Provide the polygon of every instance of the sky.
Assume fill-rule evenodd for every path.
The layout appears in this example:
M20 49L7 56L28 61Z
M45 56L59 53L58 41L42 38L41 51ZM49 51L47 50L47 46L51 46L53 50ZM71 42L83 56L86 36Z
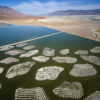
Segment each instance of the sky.
M51 13L55 11L66 10L72 9L79 10L85 10L89 9L87 10L96 9L100 9L100 0L0 0L0 5L3 6L7 6L16 10L17 11L27 14L35 15L46 14Z

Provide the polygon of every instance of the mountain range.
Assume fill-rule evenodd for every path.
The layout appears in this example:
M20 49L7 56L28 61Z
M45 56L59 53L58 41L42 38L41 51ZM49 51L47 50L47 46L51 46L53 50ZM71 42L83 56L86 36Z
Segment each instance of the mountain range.
M0 19L7 19L20 18L25 18L30 16L16 11L11 8L4 6L0 6Z
M14 19L25 18L36 17L36 16L24 14L24 13L17 12L17 11L11 8L4 6L0 6L0 19ZM75 15L100 15L100 9L96 9L94 10L66 10L58 11L45 15L48 16L62 16Z
M97 9L93 10L68 10L56 11L47 15L51 16L61 16L74 15L100 15L100 9Z

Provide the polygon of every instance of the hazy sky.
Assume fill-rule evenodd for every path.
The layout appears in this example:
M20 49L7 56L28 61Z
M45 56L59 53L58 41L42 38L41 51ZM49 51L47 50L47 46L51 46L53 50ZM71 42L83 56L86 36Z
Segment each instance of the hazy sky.
M81 9L79 10L84 9L100 9L100 0L0 0L0 5L5 6L11 7L12 8L16 10L27 14L31 14L36 15L37 13L37 15L41 14L50 13L54 11L64 10L73 9Z

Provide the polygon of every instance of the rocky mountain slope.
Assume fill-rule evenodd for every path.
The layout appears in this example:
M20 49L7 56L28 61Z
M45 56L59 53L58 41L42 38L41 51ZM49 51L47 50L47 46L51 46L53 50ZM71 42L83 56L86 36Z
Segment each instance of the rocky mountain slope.
M4 6L0 6L0 19L4 19L15 18L25 18L30 16L16 11L11 8Z
M72 15L100 15L100 9L97 9L93 10L69 10L57 11L50 14L48 15L53 16L59 16Z

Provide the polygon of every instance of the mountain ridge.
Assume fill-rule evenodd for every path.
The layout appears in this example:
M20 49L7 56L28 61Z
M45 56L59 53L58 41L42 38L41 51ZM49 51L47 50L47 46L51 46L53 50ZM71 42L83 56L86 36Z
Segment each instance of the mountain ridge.
M9 7L5 6L0 6L0 19L4 19L17 18L17 19L20 18L25 18L30 16L25 14L24 14L20 12L18 12L15 10Z
M100 15L100 9L88 10L75 10L71 9L73 10L66 10L56 11L47 15L51 16L58 16L71 15Z

